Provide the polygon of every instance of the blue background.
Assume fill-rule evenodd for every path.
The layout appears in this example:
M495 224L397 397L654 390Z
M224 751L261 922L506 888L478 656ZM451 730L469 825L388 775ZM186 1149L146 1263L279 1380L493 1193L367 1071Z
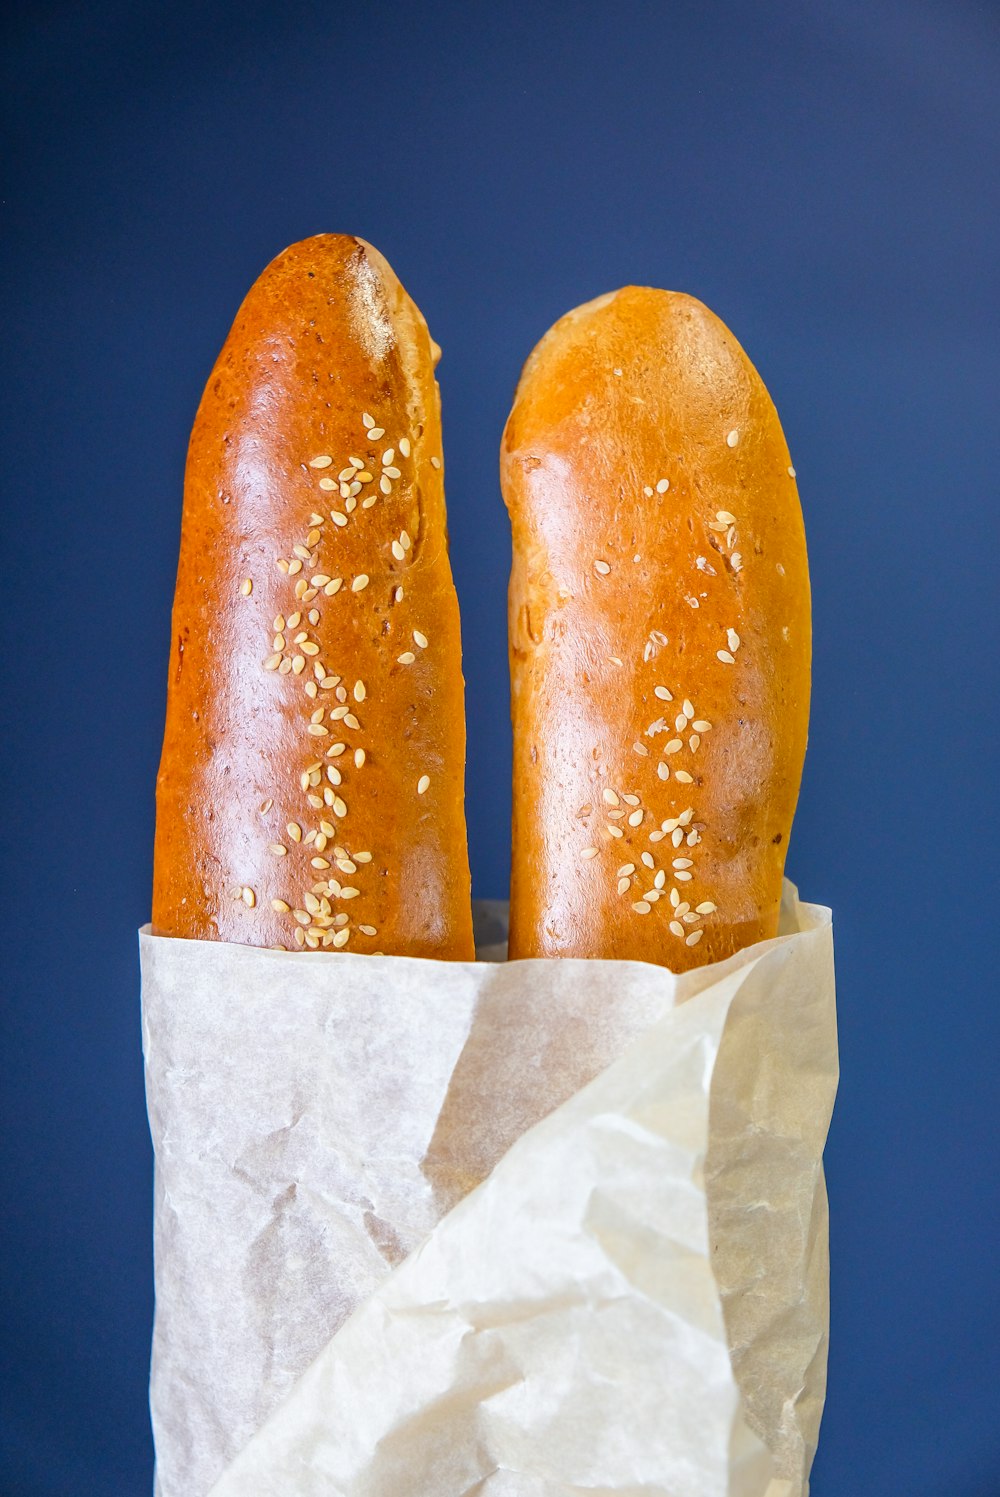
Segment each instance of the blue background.
M762 0L758 3L237 4L36 4L8 12L4 108L8 115L4 216L4 565L5 919L3 1199L5 1380L0 1485L5 1497L117 1497L148 1492L152 1460L145 1402L151 1308L150 1165L139 1052L136 929L149 915L153 811L186 439L203 384L242 296L267 261L293 240L324 229L362 233L390 258L445 349L441 367L451 529L467 651L470 833L477 891L502 894L508 870L509 762L504 607L509 538L496 480L498 438L522 359L558 314L628 281L686 290L706 301L742 340L776 398L798 471L810 545L815 611L814 707L809 758L788 868L806 896L836 909L843 1080L828 1153L833 1275L831 1378L813 1497L983 1497L1000 1492L997 1254L997 995L986 928L996 904L997 591L1000 47L997 5L964 0Z

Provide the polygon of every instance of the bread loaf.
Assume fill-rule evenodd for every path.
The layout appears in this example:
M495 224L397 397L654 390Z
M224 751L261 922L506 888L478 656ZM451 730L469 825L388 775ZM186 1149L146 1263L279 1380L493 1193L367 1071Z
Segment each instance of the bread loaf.
M510 955L514 957L565 956L646 960L681 972L776 934L784 864L806 746L811 646L807 558L795 474L775 409L757 372L731 333L704 305L686 295L630 286L570 312L542 339L525 366L503 438L500 476L514 531L509 616L514 742L514 816Z
M473 947L464 807L465 734L458 608L448 560L435 347L422 317L381 255L359 238L323 234L292 246L266 269L243 303L201 400L188 453L165 736L157 793L153 923L159 934L287 948L471 959Z

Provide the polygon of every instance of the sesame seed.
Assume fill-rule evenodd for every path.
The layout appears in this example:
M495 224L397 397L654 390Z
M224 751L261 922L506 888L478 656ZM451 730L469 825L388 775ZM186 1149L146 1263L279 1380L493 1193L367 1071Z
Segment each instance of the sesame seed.
M599 849L593 846L589 846L582 849L580 855L584 859L590 859L597 856Z
M702 937L703 931L699 929L692 932L686 937L686 945L690 947L696 945Z
M717 905L710 901L706 901L696 906L696 912L703 915L715 912Z
M633 827L640 825L644 817L644 813L641 809L635 811L630 815L628 817L628 824Z
M353 689L353 695L356 702L360 703L364 701L366 697L366 687L362 681L358 679Z
M672 933L679 937L683 937L685 933L683 926L678 920L672 920L669 924L669 928Z
M386 476L382 475L379 481L379 488L384 495L389 495L392 491L392 487L390 479Z
M355 768L361 768L364 764L366 760L366 754L364 748L359 748L355 750L354 757Z
M645 745L638 741L632 744L633 751L642 756L648 756L648 750Z
M311 866L317 869L327 869L331 866L330 861L320 856L315 856L310 861Z
M700 744L700 736L696 734L692 734L689 738L688 742L690 750L694 752L697 750Z
M727 445L731 448L735 448L739 441L739 432L737 428L729 431L726 438Z
M622 829L610 823L608 823L606 828L610 835L616 838L620 838L624 835Z
M301 674L305 666L305 660L304 656L300 654L295 656L293 660L290 662L290 667L296 675ZM283 663L282 670L285 664L289 663L287 661Z
M677 716L674 724L676 731L682 731L687 727L688 718L686 714L682 713Z
M401 561L405 559L405 552L402 546L398 541L394 540L391 544L391 551L395 559Z
M624 877L629 875L635 871L635 867L634 863L626 863L619 868L617 875L619 877Z
M640 900L633 903L632 907L634 911L640 914L645 914L650 912L652 906L645 900Z
M244 579L240 586L240 594L245 597L250 596L252 592L253 586L252 579L248 577Z
M360 730L360 723L356 716L349 711L344 718L345 727L346 726L354 730Z
M788 465L787 472L790 477L795 478L796 476L796 471L794 466Z
M670 769L662 760L657 766L657 775L663 780L669 779L670 775Z
M395 449L391 447L385 450L382 455L382 461L384 468L392 464L395 456Z
M595 560L594 565L594 570L601 575L608 575L611 570L610 564L602 560Z
M684 858L675 858L672 863L673 868L678 869L690 868L692 865L692 860Z
M363 934L370 937L377 935L377 929L370 925L365 924L358 926L358 931Z
M675 827L671 834L671 839L672 845L676 848L680 847L684 839L684 831L679 827Z
M682 740L678 738L674 738L665 745L664 752L671 755L679 751L683 746Z
M264 669L270 671L276 670L279 666L281 662L281 655L276 653L267 658L264 662Z
M658 698L665 701L672 701L673 699L672 695L666 687L662 686L656 686L654 689L654 695Z
M432 466L436 469L441 469L441 460L436 456L432 456L430 460Z
M374 418L367 412L363 412L361 417L364 427L368 430L375 426Z
M401 472L399 468L395 466L386 466L383 471L385 475L391 479L397 479L401 477Z
M653 488L647 485L643 487L643 494L647 497L651 497L654 492Z
M286 855L287 849L283 844L277 843L271 843L269 846L269 851L274 855L279 857Z
M687 772L683 770L677 770L675 773L675 777L678 782L685 784L693 783L693 777Z
M630 887L632 881L627 877L622 877L618 880L617 887L617 891L619 895L626 893Z
M371 441L379 441L384 435L384 428L377 426L371 426L368 430L368 436Z
M652 855L645 851L640 856L642 862L647 868L652 869L656 866Z
M678 881L683 882L690 881L693 877L690 871L676 870L674 876Z
M331 510L330 517L334 523L340 528L345 527L348 523L348 517L342 512Z
M661 494L666 492L669 488L669 480L666 478L660 478L656 484L656 492Z
M619 798L616 792L610 788L605 788L602 793L604 802L612 806L619 806Z
M730 664L734 664L735 660L732 654L726 650L718 650L716 653L718 659L723 663Z
M702 734L711 730L712 724L708 721L703 719L699 719L694 721L691 725L696 732Z
M330 467L333 461L332 457L328 455L319 455L310 460L309 466L314 469L324 469Z
M361 592L368 584L370 579L368 575L362 573L354 578L352 585L352 592Z
M338 818L342 819L346 817L348 813L348 807L341 797L336 797L333 804L333 808L334 813Z
M253 909L256 904L256 896L254 890L248 886L244 886L241 893L242 900L247 907Z
M735 652L740 646L741 640L737 632L730 627L727 631L727 642L731 651Z
M323 590L326 596L334 596L340 589L342 585L342 578L332 578L325 586Z
M274 898L270 901L272 910L278 913L285 913L289 912L290 908L289 904L285 901L279 898Z
M649 834L649 841L652 843L656 843L663 839L664 833L658 830Z
M426 792L430 785L430 777L426 774L421 776L417 783L417 791L418 795L422 795Z
M405 651L397 657L398 663L408 665L414 662L416 658L415 654L411 651Z
M400 438L398 444L400 452L404 458L409 458L411 450L411 445L408 437L405 436Z
M716 512L716 518L724 529L736 523L736 519L734 515L727 511L723 510Z

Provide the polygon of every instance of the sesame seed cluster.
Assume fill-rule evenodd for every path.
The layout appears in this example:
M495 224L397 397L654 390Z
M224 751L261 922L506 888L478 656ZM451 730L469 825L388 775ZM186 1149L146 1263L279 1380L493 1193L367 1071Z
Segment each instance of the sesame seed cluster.
M364 874L374 857L371 849L353 850L349 834L350 786L372 761L374 750L358 712L369 698L365 680L350 680L325 661L317 632L322 616L319 604L340 594L364 592L373 579L365 571L348 578L328 563L325 569L320 555L334 555L338 533L375 505L391 500L413 450L406 434L378 452L386 430L367 410L360 415L362 456L350 455L334 477L335 458L325 451L309 457L304 465L317 479L318 503L303 525L304 536L288 557L276 557L276 566L291 585L288 611L273 617L268 652L261 662L265 679L282 680L302 692L301 734L319 757L309 760L298 779L304 810L266 843L275 864L273 891L267 892L271 910L288 923L288 941L273 949L342 950L361 936L363 949L375 954L369 943L379 935L377 926L354 916L355 899L363 916L367 897ZM424 631L410 630L413 646L394 656L398 666L411 666L430 643ZM395 564L413 560L413 541L402 528L387 547ZM243 884L233 894L252 910L257 904L257 890ZM415 781L415 795L426 795L432 780L424 773ZM265 825L275 806L270 796L258 808ZM390 588L392 603L402 603L405 589L399 582ZM253 597L253 578L243 579L240 596ZM321 506L328 495L336 494L340 503L325 513ZM432 466L440 468L440 457L431 456Z
M635 858L618 864L614 874L617 893L638 917L650 914L663 899L670 932L688 947L696 946L703 937L706 919L719 912L714 898L698 898L683 887L698 880L697 851L707 826L692 805L678 805L671 815L656 824L636 787L626 790L609 786L602 789L603 835L601 846L592 841L581 848L579 856L586 864L614 848L620 854L626 838ZM660 702L671 704L671 713L655 718L631 747L639 759L656 760L656 778L678 788L680 802L690 794L688 788L696 783L696 755L713 725L682 689L657 682L651 693ZM724 537L724 558L734 576L742 571L742 557L736 546L738 536L736 515L720 509L708 523L709 531ZM735 666L742 640L736 629L728 626L714 656L722 666ZM642 664L648 667L671 642L662 630L651 630L643 645ZM642 486L644 499L661 498L671 490L668 476ZM653 847L669 839L671 853L666 857L647 848L635 852L634 841L642 836ZM696 557L696 569L706 577L719 575L705 556ZM597 580L609 575L612 568L599 558L592 565ZM740 430L733 427L725 436L726 447L733 449L739 444ZM592 803L580 807L576 817L584 822L594 815ZM623 665L620 656L607 657L614 665ZM698 609L699 599L687 598Z

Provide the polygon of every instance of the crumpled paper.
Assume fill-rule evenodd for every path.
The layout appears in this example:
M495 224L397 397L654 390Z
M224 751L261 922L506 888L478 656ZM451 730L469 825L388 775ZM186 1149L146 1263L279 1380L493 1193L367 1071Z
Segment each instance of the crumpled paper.
M151 1385L159 1496L546 1497L585 1491L593 1497L805 1497L824 1399L828 1318L827 1214L821 1157L838 1078L830 911L801 903L788 885L780 937L680 977L648 964L565 960L464 964L341 955L328 959L141 935L147 1092L156 1160L156 1315Z

